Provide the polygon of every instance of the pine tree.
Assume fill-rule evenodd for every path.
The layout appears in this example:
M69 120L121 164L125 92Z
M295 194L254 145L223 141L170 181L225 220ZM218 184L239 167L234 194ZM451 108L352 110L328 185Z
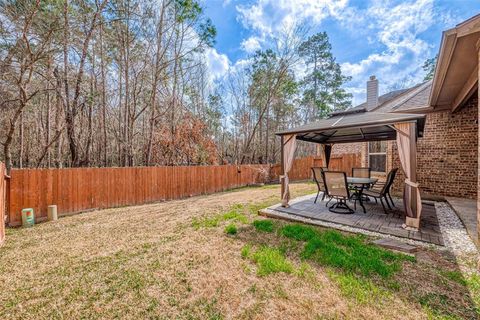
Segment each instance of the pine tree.
M427 59L424 63L422 67L422 68L426 73L424 77L424 81L427 81L433 78L435 71L438 55L433 58Z
M340 66L336 61L331 52L331 45L326 32L320 32L310 37L299 46L299 54L305 61L308 71L302 82L303 92L302 104L306 109L306 121L309 121L324 117L334 110L343 110L347 108L351 105L351 99L352 95L346 92L341 86L351 78L342 75Z

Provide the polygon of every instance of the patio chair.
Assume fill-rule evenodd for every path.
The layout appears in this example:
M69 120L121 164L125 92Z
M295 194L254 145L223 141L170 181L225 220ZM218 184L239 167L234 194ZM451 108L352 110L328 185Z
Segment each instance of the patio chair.
M395 203L394 203L390 193L391 188L393 185L394 180L398 171L398 168L394 168L388 173L386 181L378 181L372 186L372 190L379 192L381 191L384 186L388 183L390 183L390 185L386 192L389 199L393 206L394 207L395 207Z
M363 191L363 195L374 198L377 203L377 199L379 199L381 203L384 210L385 214L388 214L383 200L384 198L387 205L390 210L392 209L388 200L389 198L392 203L394 207L395 206L392 198L390 194L390 190L392 185L393 185L394 179L399 168L393 168L388 174L385 183L380 183L375 184L374 188L367 190ZM380 189L376 188L377 184Z
M347 202L350 198L350 192L348 188L346 176L346 172L330 171L324 171L323 175L325 183L326 194L332 199L336 199L338 201L329 207L329 211L336 213L349 214L355 212L347 204Z
M371 168L369 167L360 167L356 168L352 168L352 177L361 178L370 178L371 176Z
M321 201L325 200L326 193L323 175L323 172L328 171L328 168L322 167L312 167L311 170L312 170L313 178L316 184L318 189L316 199L315 197L314 203L316 203L320 192L323 192Z

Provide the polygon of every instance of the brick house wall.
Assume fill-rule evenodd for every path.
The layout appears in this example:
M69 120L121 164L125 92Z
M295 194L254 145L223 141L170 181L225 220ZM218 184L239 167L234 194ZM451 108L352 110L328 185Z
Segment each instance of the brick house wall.
M422 193L432 195L462 197L475 199L477 195L477 175L478 169L477 165L478 133L477 113L478 113L477 95L475 93L458 112L453 113L446 111L427 114L423 139L419 138L417 144L417 177ZM391 143L391 151L387 156L395 167L401 168L395 141ZM396 192L403 189L404 174L400 169L394 185Z
M477 173L478 125L477 121L478 103L477 94L474 94L459 111L452 113L448 111L435 112L427 114L424 133L424 137L418 139L417 148L417 177L422 194L438 196L450 196L476 199L477 193ZM402 171L395 140L387 142L387 159L386 166L387 172L396 166L399 170L393 187L395 192L400 192L403 188L404 175ZM332 154L337 155L344 153L361 153L362 166L368 166L368 143L349 143L333 145ZM372 175L382 180L386 178L386 173L373 173Z
M368 166L368 142L358 142L356 143L347 143L335 144L332 149L332 156L338 156L344 154L356 154L360 155L361 159L361 166L364 167ZM388 145L387 148L387 169L390 168L389 163L391 164L391 156L389 160L388 153ZM385 174L377 173L372 174L377 177L381 178L385 176Z
M340 155L345 154L360 154L362 153L363 145L364 143L340 143L342 144L337 144L333 145L332 150L332 156Z

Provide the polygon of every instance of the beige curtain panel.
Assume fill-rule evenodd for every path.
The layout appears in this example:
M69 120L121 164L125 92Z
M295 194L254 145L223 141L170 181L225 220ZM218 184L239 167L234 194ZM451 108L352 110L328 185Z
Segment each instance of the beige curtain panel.
M403 196L405 210L408 217L420 219L422 207L419 186L416 180L412 179L412 171L417 169L412 166L411 158L416 157L416 149L412 145L416 143L415 128L415 123L395 123L395 127L397 131L397 136L396 140L401 164L406 177L404 189L404 198ZM413 202L413 194L416 194L416 203Z
M288 203L290 199L289 185L289 181L288 174L292 167L294 159L294 155L296 148L296 137L295 133L290 135L283 135L283 176L281 176L282 181L283 185L282 204L283 207L289 207Z

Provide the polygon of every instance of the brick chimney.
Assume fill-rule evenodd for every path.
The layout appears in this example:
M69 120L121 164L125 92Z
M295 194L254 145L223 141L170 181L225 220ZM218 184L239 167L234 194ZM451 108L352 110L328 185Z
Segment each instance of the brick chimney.
M369 111L377 107L378 105L378 95L379 91L378 86L378 81L374 75L373 74L368 82L367 80L367 102L366 100L367 110Z

